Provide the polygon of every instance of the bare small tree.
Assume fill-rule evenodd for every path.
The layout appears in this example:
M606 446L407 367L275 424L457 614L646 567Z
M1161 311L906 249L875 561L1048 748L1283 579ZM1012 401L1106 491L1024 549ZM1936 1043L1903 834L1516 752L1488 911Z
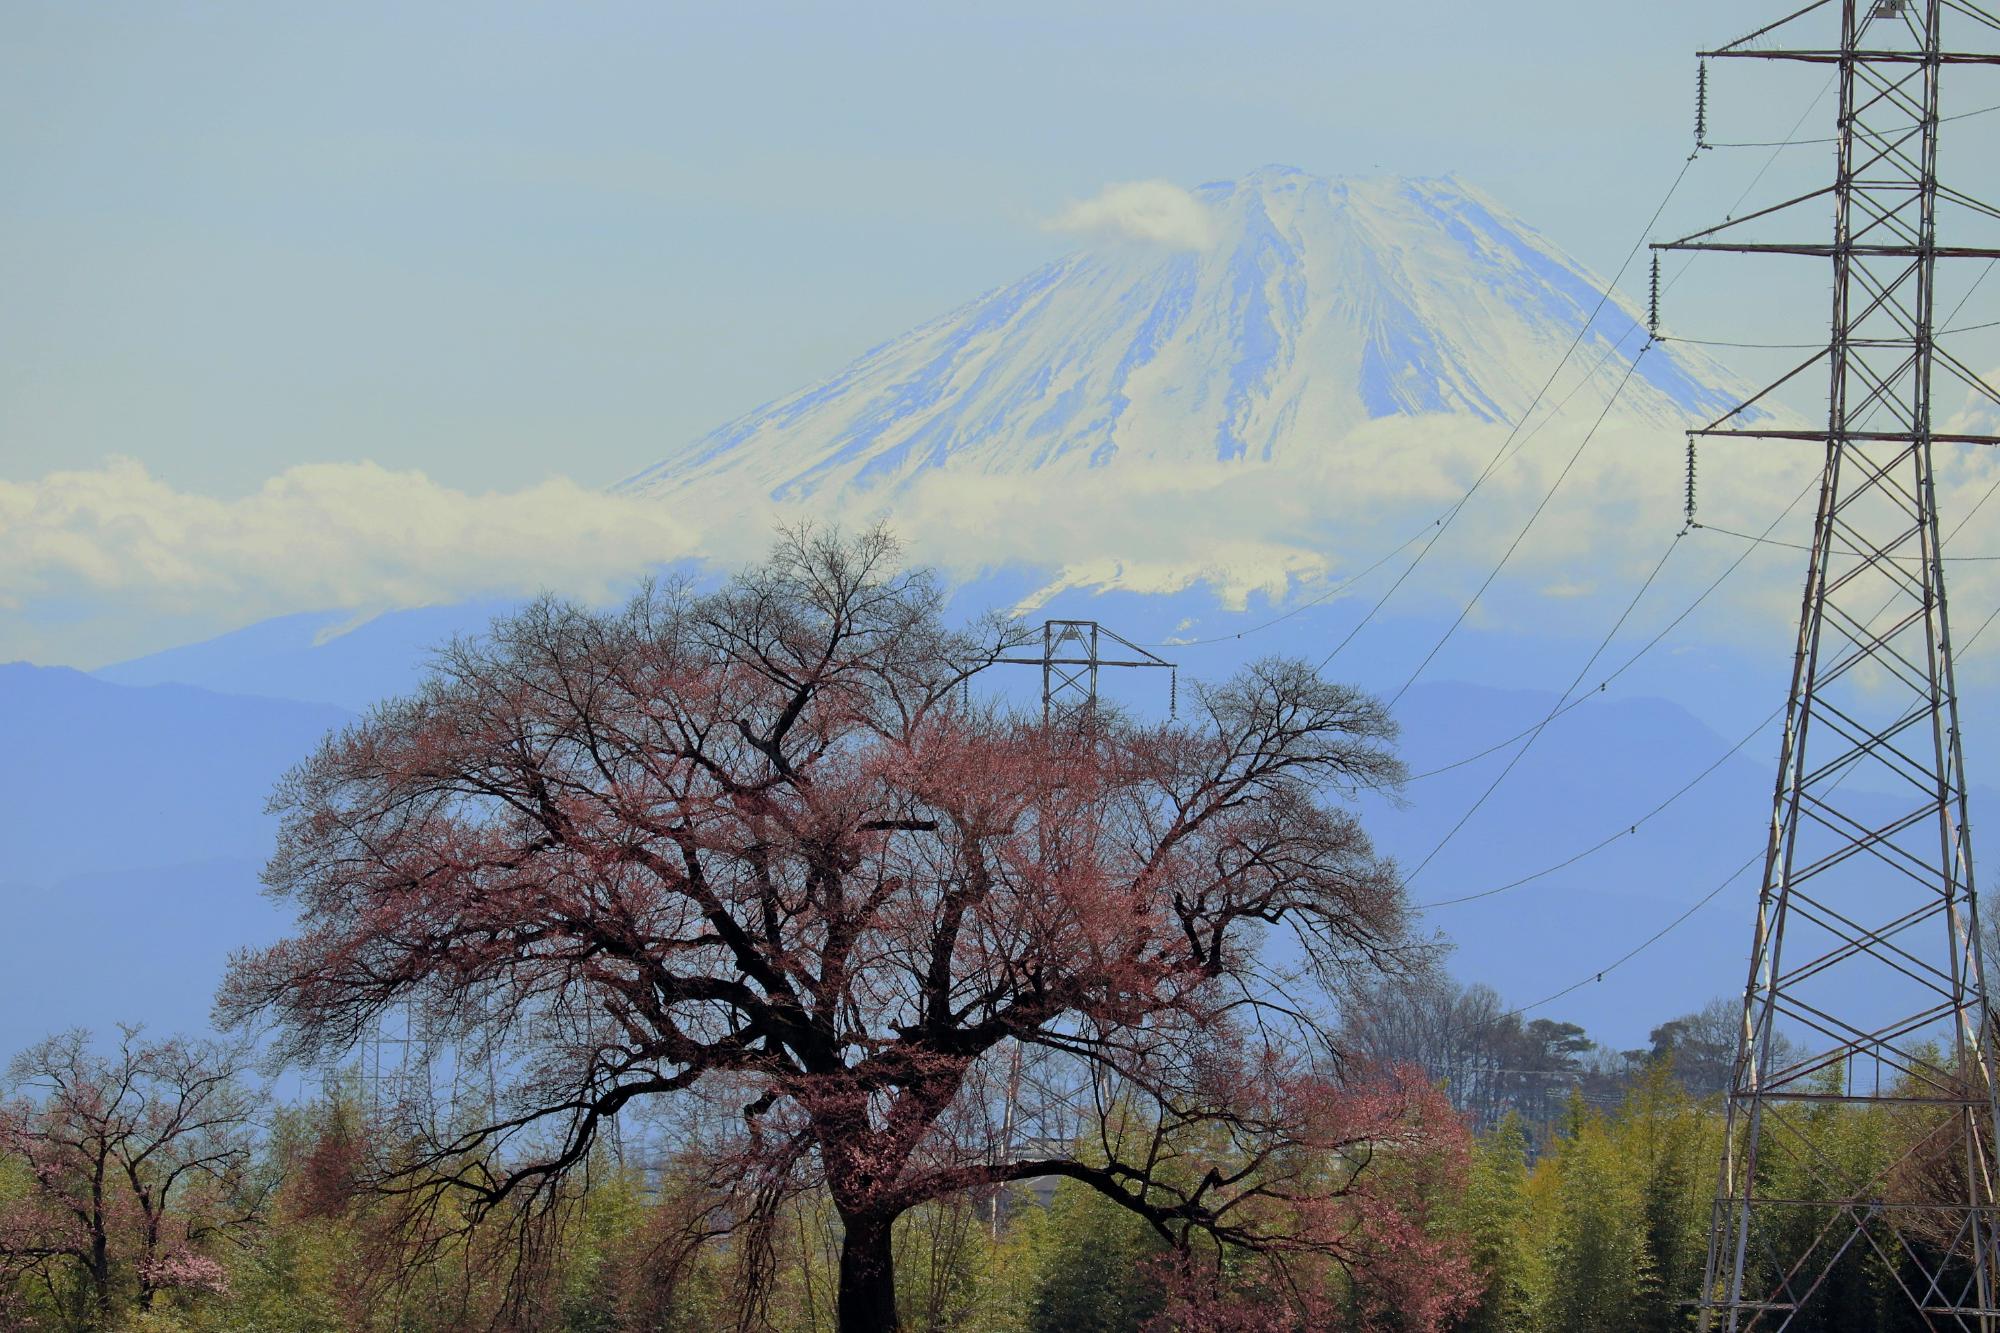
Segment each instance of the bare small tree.
M0 1106L0 1152L26 1165L26 1195L0 1207L0 1274L35 1281L74 1327L101 1327L122 1294L149 1310L164 1291L223 1289L227 1275L211 1252L216 1242L232 1238L259 1221L261 1197L248 1181L256 1097L241 1083L245 1053L235 1046L179 1039L147 1042L128 1026L110 1053L96 1051L86 1031L51 1036L13 1059L6 1075L12 1099Z

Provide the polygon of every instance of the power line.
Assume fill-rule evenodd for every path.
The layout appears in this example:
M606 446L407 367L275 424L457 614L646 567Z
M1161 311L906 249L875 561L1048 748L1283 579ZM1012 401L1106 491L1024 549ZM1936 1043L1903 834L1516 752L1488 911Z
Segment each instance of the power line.
M1618 617L1540 723L1532 729L1484 791L1406 877L1406 883L1416 878L1474 817L1492 795L1507 779L1546 727L1562 713L1572 694L1624 626L1639 603L1651 588L1685 536L1685 529L1675 535Z
M1696 338L1673 334L1661 333L1655 335L1657 341L1699 346L1763 350L1813 350L1827 347L1826 342L1759 342ZM1933 337L1946 337L2000 326L2000 321L1990 321L1979 324L1935 330Z
M1611 963L1547 996L1507 1012L1503 1017L1516 1016L1552 1002L1591 984L1601 982L1603 978L1648 949L1702 909L1738 879L1767 853L1761 848L1729 876L1662 928ZM1972 646L2000 616L2000 605L1996 607L1954 655L1962 662ZM1854 770L1850 768L1835 780L1835 786ZM1775 717L1775 713L1761 724L1759 729Z
M1606 691L1609 685L1633 667L1701 606L1748 558L1747 550L1728 565L1684 608L1650 639L1615 669L1600 680L1588 691L1563 705L1548 717L1524 730L1475 753L1408 777L1405 782L1418 781L1456 769L1507 747L1536 733L1556 719ZM1765 529L1766 534L1775 529L1817 483L1815 479L1793 497L1791 501Z
M1540 999L1507 1012L1501 1017L1514 1017L1558 1000L1588 985L1596 983L1654 945L1697 913L1733 884L1764 856L1761 850L1755 853L1724 880L1666 925L1610 964Z
M1421 675L1438 653L1455 633L1481 597L1513 554L1515 549L1526 536L1528 531L1534 524L1549 501L1553 496L1555 489L1559 487L1580 454L1590 441L1610 410L1611 403L1614 403L1636 369L1638 362L1653 345L1656 339L1650 337L1647 343L1642 347L1612 396L1611 402L1607 403L1605 411L1586 436L1583 444L1562 471L1541 503L1530 517L1526 525L1518 535L1495 567L1489 574L1478 590L1462 609L1457 617L1443 635L1425 656L1416 669L1398 690L1396 694L1390 701L1392 707L1400 699ZM1738 196L1736 203L1732 205L1732 212L1748 197L1769 167L1776 159L1775 152L1764 166ZM1682 173L1677 177L1673 187L1669 190L1667 199L1663 199L1661 204L1654 214L1652 221L1648 223L1648 232L1664 211L1680 181L1685 175L1687 163L1683 163ZM1794 135L1799 127L1823 99L1828 88L1832 87L1832 79L1802 114L1791 129ZM1683 263L1680 270L1669 281L1666 288L1670 290L1685 274L1694 261L1691 254ZM1351 632L1325 661L1321 663L1322 669L1352 638L1354 633L1361 627L1357 625L1356 630ZM1611 286L1615 287L1618 278L1622 276L1630 261L1629 254L1625 265L1621 266L1618 275L1613 278ZM1394 586L1384 595L1383 602L1394 593L1395 587ZM1400 578L1396 586L1400 586ZM1690 156L1689 163L1694 159ZM1420 560L1423 553L1419 553ZM1366 624L1366 617L1362 623ZM1404 571L1406 576L1409 571ZM1574 351L1574 343L1571 350ZM1374 615L1372 610L1370 616ZM1432 854L1435 855L1435 848Z
M1684 786L1636 820L1580 852L1502 886L1455 898L1418 904L1420 910L1453 905L1492 896L1532 882L1572 865L1623 838L1636 835L1638 829L1680 798L1719 768L1723 762L1740 750L1773 719L1767 716L1757 727ZM1749 553L1747 548L1719 574L1694 600L1591 691L1558 708L1534 727L1475 756L1417 775L1424 778L1454 768L1524 738L1531 739L1557 717L1607 689L1609 684L1627 671L1661 642L1690 615L1745 562ZM1766 533L1775 529L1817 484L1816 479L1803 488L1766 528ZM1485 803L1498 785L1496 781L1453 829L1453 834ZM1444 845L1441 841L1419 867L1428 863Z
M1204 638L1167 640L1143 646L1162 649L1206 646L1240 640L1273 627L1333 599L1384 566L1411 546L1450 520L1472 495L1469 489L1464 495L1398 545L1363 569L1343 579L1333 587L1278 615L1243 630ZM1596 379L1598 372L1638 329L1634 328L1605 350L1564 397L1525 435L1520 437L1489 471L1496 472L1510 464L1536 435L1565 410L1570 402Z
M1792 511L1805 496L1817 487L1819 479L1813 478L1765 528L1763 536L1749 539L1753 544L1728 565L1693 601L1614 671L1608 675L1592 690L1566 703L1562 703L1540 722L1524 731L1476 754L1415 776L1405 781L1420 780L1461 766L1524 739L1531 743L1538 733L1558 717L1605 691L1610 683L1626 672L1683 622L1743 564L1754 545L1762 543ZM1538 880L1572 865L1626 837L1634 836L1639 829L1720 767L1723 762L1740 750L1776 717L1775 712L1687 784L1636 820L1580 852L1502 886L1455 898L1418 904L1420 910L1453 905L1493 896ZM1501 783L1497 778L1439 844L1435 846L1408 878L1413 878L1484 804ZM1960 518L1940 544L1941 549L1958 535L1992 496L2000 490L2000 478L1969 511ZM1983 624L1961 647L1958 654L1961 658L1987 626ZM1500 776L1503 780L1528 747L1525 743Z
M1713 524L1698 523L1693 525L1693 529L1713 532L1753 543L1778 547L1796 551L1809 551L1813 548L1805 544L1761 537ZM2000 555L1959 555L1938 557L1949 562L1985 562L2000 561ZM1895 560L1899 565L1912 563L1908 558Z
M1457 897L1416 904L1420 911L1488 898L1518 888L1569 867L1624 838L1629 837L1721 767L1723 763L1755 738L1776 715L1768 716L1694 778L1646 813L1578 853L1497 887ZM1603 692L1610 682L1629 669L1681 623L1744 562L1747 551L1715 578L1699 597L1591 691L1553 711L1536 726L1502 744L1503 746L1525 738L1530 740L1558 716ZM1496 780L1452 830L1454 835L1485 802L1499 785ZM1772 523L1773 527L1785 517L1807 491L1802 491ZM1450 837L1450 833L1425 858L1419 869L1430 862ZM1418 776L1427 777L1471 761L1464 760ZM1503 777L1515 766L1511 760Z
M1724 340L1701 339L1661 333L1656 336L1659 341L1701 346L1746 349L1810 350L1826 347L1825 342L1795 343L1728 341Z
M1836 136L1802 139L1789 139L1782 141L1763 141L1708 143L1705 147L1730 149L1747 148L1771 148L1780 149L1801 146L1834 144L1840 141ZM1939 118L1940 124L1986 115L2000 110L2000 104Z
M1540 722L1520 733L1475 754L1417 775L1412 781L1449 771L1511 745L1516 741L1523 741L1520 749L1515 752L1501 772L1466 812L1420 862L1407 878L1412 879L1426 867L1477 813L1504 782L1544 728L1574 707L1580 705L1583 701L1604 690L1610 681L1627 669L1661 640L1665 634L1684 620L1711 593L1742 564L1744 558L1740 556L1737 560L1731 563L1716 580L1711 583L1689 608L1684 611L1664 630L1604 681L1599 683L1597 689L1570 702L1567 697L1575 687L1575 680L1559 699L1557 706ZM1491 896L1528 883L1565 868L1610 845L1623 837L1636 835L1638 828L1685 794L1687 790L1720 767L1722 762L1742 748L1757 733L1754 731L1734 746L1694 780L1638 820L1621 831L1613 834L1588 848L1564 860L1506 885L1466 896L1418 905L1422 908L1445 906ZM1409 679L1404 684L1391 703L1399 700L1469 612L1499 571L1497 566L1461 613L1458 619L1433 648ZM1729 534L1741 537L1753 544L1770 544L1780 546L1789 546L1793 544L1770 540L1770 535L1813 486L1810 482L1764 530L1763 534L1753 537L1748 534L1734 533ZM2000 478L1996 480L1981 498L1953 527L1944 542L1940 543L1940 549L1956 536L1990 499L1996 491L2000 491ZM1944 322L1948 325L1970 300L1980 284L1992 270L1997 261L1990 261L1979 276L1955 305ZM1588 672L1589 666L1604 649L1636 605L1636 597L1633 604L1629 604L1612 631L1593 654L1580 676ZM1683 276L1692 262L1692 255L1668 284L1668 289ZM1986 561L2000 558L1991 556L1975 556L1971 557L1943 557L1950 559L1960 559L1978 561ZM1660 571L1657 565L1640 590L1641 596ZM1512 554L1513 546L1502 558L1501 565ZM1772 719L1768 718L1757 727L1758 732ZM1738 205L1749 192L1748 188L1737 200ZM1525 528L1522 534L1516 538L1516 546L1526 534ZM1530 517L1529 526L1540 513L1539 507L1535 516ZM1671 555L1673 548L1671 544L1666 555ZM1558 477L1556 485L1560 485L1562 477ZM1667 557L1663 555L1661 565ZM1820 96L1824 98L1824 88ZM1802 114L1800 124L1805 119ZM1720 531L1729 531L1725 529L1716 529ZM1875 415L1871 409L1870 416ZM1813 105L1817 106L1818 98Z
M1382 567L1420 539L1432 528L1442 524L1449 510L1419 529L1393 549L1362 570L1345 578L1333 587L1289 610L1258 624L1233 633L1198 639L1169 640L1140 646L1159 649L1205 646L1238 640L1271 628L1328 601Z
M1386 592L1321 663L1322 670L1371 621L1420 563L1457 515L1493 472L1504 466L1584 388L1595 379L1596 373L1624 341L1608 348L1574 388L1527 435L1516 442L1521 426L1531 417L1596 320L1643 241L1634 246L1552 372L1491 460L1461 497L1430 522L1363 569L1300 605L1243 630L1203 638L1170 640L1144 645L1153 648L1186 648L1234 642L1269 629L1333 599L1384 566L1428 534L1431 539ZM1685 160L1645 230L1649 234L1678 190L1693 159ZM1731 211L1745 200L1776 158L1775 152L1739 195ZM1690 255L1664 289L1670 292L1694 262ZM1825 87L1794 124L1794 133L1825 96ZM1662 336L1658 340L1698 344L1703 341ZM1701 345L1761 346L1712 342Z
M1472 596L1461 609L1457 616L1389 701L1392 709L1421 675L1458 629L1525 540L1593 440L1645 356L1655 343L1649 338L1630 363L1595 422L1553 480L1541 500Z
M1439 522L1413 560L1353 628L1318 665L1322 671L1382 609L1426 557L1463 508L1509 454L1512 445L1597 320L1626 270L1683 182L1694 157L1686 159L1642 231L1642 239L1633 245L1551 372L1498 449L1458 503Z
M1419 904L1421 910L1456 905L1495 896L1525 885L1567 868L1624 838L1636 835L1639 829L1659 815L1719 769L1766 729L1783 711L1782 706L1767 715L1739 740L1693 778L1630 824L1566 859L1505 884L1467 895Z

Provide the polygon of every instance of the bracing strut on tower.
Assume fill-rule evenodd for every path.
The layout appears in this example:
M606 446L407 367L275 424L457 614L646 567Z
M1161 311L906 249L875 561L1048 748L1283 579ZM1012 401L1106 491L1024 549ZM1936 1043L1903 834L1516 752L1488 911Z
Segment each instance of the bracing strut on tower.
M1991 234L2000 210L1938 178L1940 80L1946 67L2000 64L2000 19L1968 0L1819 0L1701 58L1802 61L1833 66L1839 90L1833 183L1655 248L1816 257L1832 262L1833 317L1828 344L1746 403L1690 436L1812 441L1825 450L1793 670L1702 1290L1697 1295L1703 1329L1839 1328L1856 1310L1855 1272L1926 1327L2000 1330L2000 1253L1993 1041L1986 1000L1932 456L1934 445L1993 445L1999 437L1932 429L1934 373L1999 403L2000 395L1937 340L1938 274L1955 259L2000 257L1993 244L1940 243ZM1824 369L1830 405L1825 429L1759 428L1743 409ZM1898 1156L1833 1150L1839 1126L1865 1131L1869 1117L1895 1117L1911 1145ZM1830 239L1765 238L1763 228L1800 223L1830 204ZM1945 32L1974 49L1947 49Z

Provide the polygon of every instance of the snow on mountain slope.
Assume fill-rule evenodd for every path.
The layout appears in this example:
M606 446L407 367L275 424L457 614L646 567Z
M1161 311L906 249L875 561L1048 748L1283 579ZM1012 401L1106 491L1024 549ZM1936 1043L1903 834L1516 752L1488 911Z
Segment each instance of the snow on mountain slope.
M1457 179L1325 179L1280 166L1192 192L1214 225L1200 250L1124 241L1088 247L871 352L828 380L751 412L621 483L620 490L663 496L707 482L746 486L784 502L851 492L893 493L938 467L989 475L1095 468L1129 460L1169 463L1294 459L1379 418L1431 414L1509 425L1520 418L1600 300L1604 284L1496 203ZM1704 357L1672 344L1650 351L1618 403L1623 420L1675 428L1734 405L1730 376ZM1578 354L1608 393L1643 340L1637 313L1614 298L1593 321Z

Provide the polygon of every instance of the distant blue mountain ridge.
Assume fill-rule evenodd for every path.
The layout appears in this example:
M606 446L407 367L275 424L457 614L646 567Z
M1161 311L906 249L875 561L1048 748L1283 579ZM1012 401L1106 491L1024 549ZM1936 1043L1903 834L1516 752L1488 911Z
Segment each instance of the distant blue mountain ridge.
M0 739L19 760L1 796L18 821L15 852L0 888L35 926L0 941L0 971L37 1002L0 1019L0 1046L17 1045L54 1023L140 1017L165 1028L199 1025L228 950L274 937L284 922L255 884L273 830L261 807L277 777L355 710L177 685L132 686L20 664L0 670L0 697L22 703L0 717ZM1363 815L1379 843L1409 871L1414 902L1475 895L1540 872L1609 837L1604 849L1504 892L1436 911L1423 922L1455 944L1452 971L1527 1003L1612 960L1693 903L1758 847L1767 823L1776 728L1758 725L1778 690L1731 688L1730 725L1708 725L1674 702L1621 688L1592 698L1546 726L1502 784L1438 854L1430 853L1476 802L1519 745L1502 744L1543 720L1557 701L1552 691L1440 679L1415 684L1395 708L1412 781L1401 802L1371 801ZM1747 875L1660 945L1553 1010L1620 1048L1643 1043L1650 1026L1740 985L1756 877ZM396 646L423 626L476 630L480 615L435 609L426 616L287 650L334 655L313 679L386 680L400 662L398 693L416 683L421 669ZM1328 644L1329 625L1306 614L1294 636L1158 650L1183 664L1182 693L1268 649ZM1396 622L1364 634L1331 671L1390 694L1405 670L1385 649L1424 647L1436 624ZM1572 644L1532 642L1533 654L1489 631L1467 632L1459 665L1484 662L1491 676L1547 680ZM1145 716L1166 711L1165 673L1106 672L1106 695ZM991 685L1030 707L1038 673L1017 669ZM1134 609L1079 600L1067 609L1111 616ZM1656 815L1647 813L1709 768L1714 771ZM1716 663L1717 684L1742 680L1740 664ZM1662 670L1702 675L1700 662L1662 660ZM249 675L247 683L267 692L284 678ZM190 651L182 666L227 660ZM273 671L290 669L267 635Z

